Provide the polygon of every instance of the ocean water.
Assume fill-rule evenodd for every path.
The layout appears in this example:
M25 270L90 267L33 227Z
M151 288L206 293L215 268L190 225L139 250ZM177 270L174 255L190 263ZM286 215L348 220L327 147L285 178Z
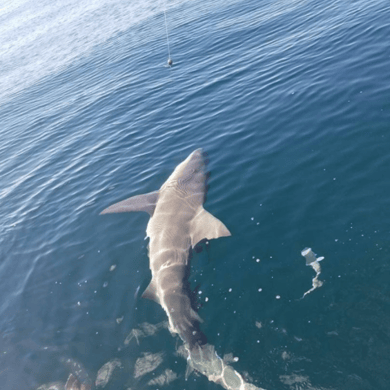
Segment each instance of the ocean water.
M100 367L118 358L123 368L104 389L217 389L221 387L193 374L185 381L186 362L175 353L180 341L172 337L165 327L166 315L158 305L140 297L150 278L145 232L148 216L142 213L98 215L107 206L128 197L158 189L177 165L199 146L208 154L210 177L205 208L227 225L233 236L204 243L192 258L190 282L197 295L203 331L220 356L231 353L240 359L233 366L253 383L268 390L388 389L390 381L390 151L390 6L388 1L247 0L154 1L46 1L17 0L0 3L0 386L1 390L32 390L47 382L66 381L70 371L63 359L73 359L94 381ZM316 273L300 252L307 247L324 260L314 263L321 286L308 293ZM173 68L165 67L168 54L163 10L166 8ZM173 382L165 386L149 382L169 371ZM146 355L155 361L141 371L134 370Z

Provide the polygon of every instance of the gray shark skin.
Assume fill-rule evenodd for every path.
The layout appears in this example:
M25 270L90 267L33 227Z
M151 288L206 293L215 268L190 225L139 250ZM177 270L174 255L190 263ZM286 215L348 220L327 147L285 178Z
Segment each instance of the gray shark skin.
M198 149L193 152L178 166L158 191L147 194L135 196L115 204L102 211L101 214L137 211L146 211L151 215L147 226L146 233L150 240L149 245L150 268L152 275L152 279L142 296L160 304L168 316L170 333L177 333L190 349L206 343L206 338L199 328L200 318L191 305L189 284L188 282L190 250L200 241L204 239L212 239L231 235L225 225L203 208L206 188L206 176L205 165L202 150Z

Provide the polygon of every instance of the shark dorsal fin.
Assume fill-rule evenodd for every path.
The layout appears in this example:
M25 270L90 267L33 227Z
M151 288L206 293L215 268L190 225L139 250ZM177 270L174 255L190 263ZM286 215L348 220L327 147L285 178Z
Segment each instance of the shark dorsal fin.
M213 239L226 236L230 236L232 234L230 232L222 222L207 211L202 207L200 212L196 216L192 222L191 237L191 242L192 248L200 241L204 239Z
M160 301L157 292L156 284L153 278L145 290L142 295L142 298L144 298L152 300L160 304Z
M152 216L154 212L159 195L159 191L155 191L150 193L134 196L110 206L101 212L100 214L115 213L127 212L138 211L143 211L147 212Z

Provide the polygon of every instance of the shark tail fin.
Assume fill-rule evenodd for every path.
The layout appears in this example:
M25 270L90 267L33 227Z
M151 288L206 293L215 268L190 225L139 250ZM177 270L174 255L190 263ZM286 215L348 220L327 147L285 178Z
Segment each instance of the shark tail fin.
M230 236L231 234L224 224L210 213L203 208L198 214L193 221L191 239L192 248L200 241L204 239L213 239L221 237Z
M154 212L158 199L159 195L159 191L155 191L150 193L134 196L120 202L114 204L103 210L100 214L116 213L138 211L143 211L147 212L152 216Z

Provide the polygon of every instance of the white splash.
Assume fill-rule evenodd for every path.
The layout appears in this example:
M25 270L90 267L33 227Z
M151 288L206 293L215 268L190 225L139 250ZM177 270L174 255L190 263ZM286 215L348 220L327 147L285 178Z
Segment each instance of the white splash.
M311 266L316 273L315 277L312 280L312 288L307 291L304 293L302 298L306 297L305 296L323 285L323 281L319 280L319 276L321 273L321 268L319 262L323 260L325 258L322 256L317 258L315 253L313 252L311 248L306 248L302 250L301 254L306 260L306 264L307 266Z

